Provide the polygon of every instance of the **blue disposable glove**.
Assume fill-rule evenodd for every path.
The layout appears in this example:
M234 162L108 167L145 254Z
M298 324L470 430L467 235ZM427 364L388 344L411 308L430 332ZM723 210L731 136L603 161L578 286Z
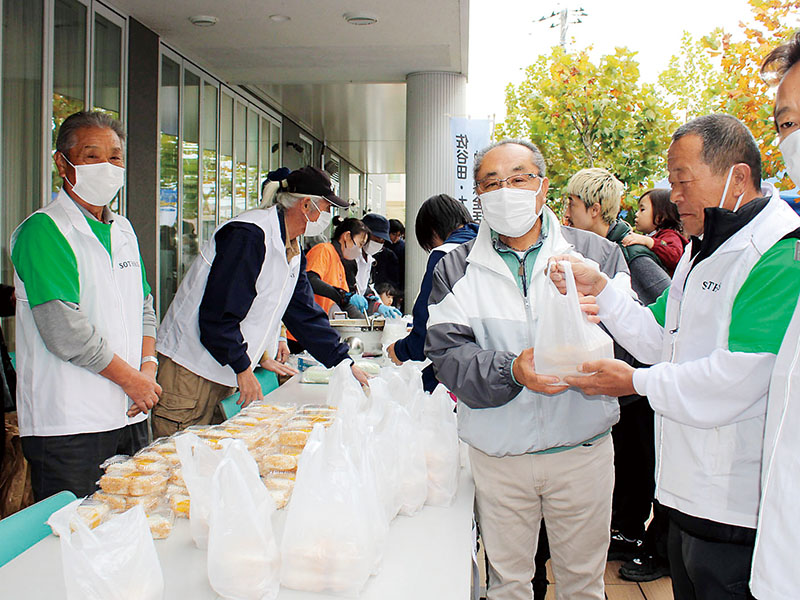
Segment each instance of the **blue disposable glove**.
M385 318L395 318L402 317L402 314L400 310L394 307L383 304L379 304L377 308L378 313Z
M354 293L349 300L350 304L357 310L362 313L366 312L368 307L368 303L365 297L360 294Z

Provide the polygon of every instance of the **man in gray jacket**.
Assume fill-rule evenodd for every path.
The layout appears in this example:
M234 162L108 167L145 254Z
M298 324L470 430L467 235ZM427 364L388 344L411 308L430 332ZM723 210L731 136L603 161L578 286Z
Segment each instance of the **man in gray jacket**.
M604 599L603 577L609 540L613 479L613 450L609 434L620 413L615 397L590 396L558 384L557 378L537 374L533 360L533 342L538 324L538 307L548 284L545 273L548 258L565 253L579 254L597 264L613 283L632 295L626 263L617 245L596 235L560 225L556 215L545 206L548 183L543 156L533 144L519 140L503 140L476 155L474 177L484 216L477 238L452 251L435 268L425 354L433 361L438 379L458 396L459 435L470 447L470 458L476 489L476 511L489 563L489 588L486 596L491 600L529 599L540 520L545 519L559 597L574 599Z

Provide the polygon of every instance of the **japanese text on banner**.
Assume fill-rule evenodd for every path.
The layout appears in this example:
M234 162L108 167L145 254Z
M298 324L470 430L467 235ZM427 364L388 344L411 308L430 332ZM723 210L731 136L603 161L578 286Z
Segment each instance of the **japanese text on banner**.
M459 117L451 117L451 141L453 145L455 193L455 197L463 203L475 221L480 222L482 214L477 197L473 190L473 179L472 174L475 154L489 144L491 128L491 121L487 119L471 119Z

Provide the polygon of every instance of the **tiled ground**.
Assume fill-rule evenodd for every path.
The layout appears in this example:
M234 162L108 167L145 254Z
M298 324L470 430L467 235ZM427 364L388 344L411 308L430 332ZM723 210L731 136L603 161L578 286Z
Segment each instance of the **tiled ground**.
M639 584L621 579L617 573L622 563L618 561L607 562L605 575L606 595L609 600L673 600L670 577L663 577L655 581ZM485 582L484 557L482 547L478 555L478 560L481 580ZM556 586L552 584L548 587L547 600L556 600L555 590ZM549 561L548 565L548 581L554 581ZM481 589L482 595L485 595L485 590Z
M673 600L670 577L664 577L652 582L638 584L621 579L618 574L618 569L622 563L618 561L607 562L605 577L605 591L609 600ZM555 600L555 586L551 585L548 589L547 600ZM553 578L548 564L548 579L552 582Z

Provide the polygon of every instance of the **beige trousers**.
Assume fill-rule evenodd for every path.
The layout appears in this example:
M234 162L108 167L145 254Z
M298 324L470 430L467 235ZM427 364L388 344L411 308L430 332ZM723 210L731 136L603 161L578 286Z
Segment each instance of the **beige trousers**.
M589 445L551 454L530 454L497 458L470 447L469 454L475 486L475 503L478 522L489 564L489 583L486 600L531 600L535 555L541 518L545 520L551 552L556 595L559 600L604 600L604 574L610 537L611 504L614 481L613 448L610 434Z
M222 422L223 418L219 402L234 392L236 388L222 385L205 379L171 360L170 358L159 354L158 358L159 362L157 381L162 387L162 394L158 403L152 410L151 422L153 439L170 435L189 426L196 425L203 425Z

